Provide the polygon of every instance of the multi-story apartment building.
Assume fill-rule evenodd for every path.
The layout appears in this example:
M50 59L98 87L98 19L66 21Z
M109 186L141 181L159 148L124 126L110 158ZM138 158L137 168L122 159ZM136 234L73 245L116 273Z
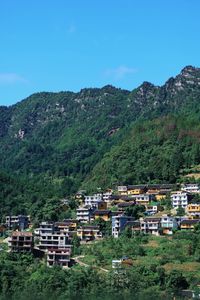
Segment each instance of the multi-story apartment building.
M77 235L80 239L80 240L84 241L88 241L97 239L102 238L102 233L100 231L99 226L91 225L89 226L82 226L78 229L77 230Z
M64 268L68 268L70 264L71 247L70 245L66 248L52 249L48 249L47 254L47 266L51 267L52 266L58 265Z
M154 235L159 235L159 230L161 226L160 222L161 220L160 218L152 217L147 217L149 218L141 219L140 220L141 231L145 233L150 233Z
M123 215L114 215L116 216L112 216L112 236L116 238L118 238L121 232L125 229L127 222L133 221L134 219L135 218Z
M92 216L93 212L95 209L96 208L80 207L76 209L77 219L79 221L82 223L90 223L90 220Z
M18 229L23 231L24 230L29 227L30 220L29 216L23 215L16 215L18 216L12 215L8 215L10 216L6 216L6 226L10 229Z
M109 191L104 192L102 196L102 200L106 202L109 202L110 196L111 196L113 191L111 190L107 190Z
M55 227L56 227L61 231L76 231L78 224L78 220L76 219L66 219L61 222L55 222Z
M182 230L194 230L195 226L200 223L200 220L198 219L184 219L186 220L182 220L180 224L181 231Z
M190 203L192 204L188 204L187 208L187 212L190 216L195 217L199 217L200 215L200 204Z
M63 231L59 229L54 224L54 223L43 222L40 224L40 228L36 229L35 232L35 246L42 251L46 252L50 249L60 249L68 248L69 244L70 244L68 231L66 230Z
M119 194L122 195L127 195L127 186L118 186L118 188L117 189Z
M147 187L148 190L147 193L152 194L156 194L162 192L168 193L172 191L172 189L176 186L172 184L148 184Z
M139 195L134 195L132 196L135 201L137 205L148 205L151 201L155 200L155 196L150 194L137 194Z
M200 191L199 184L195 183L190 183L188 184L182 184L181 186L181 190L189 193L200 193Z
M111 217L111 211L109 210L95 210L93 214L93 215L92 219L97 220L97 219L101 219L105 221L109 221Z
M173 234L173 230L177 229L178 228L178 224L175 218L171 216L166 215L162 215L160 223L163 235L164 234L170 235Z
M10 239L9 237L8 245L12 253L13 252L31 252L33 248L33 236L31 232L15 231L13 232L12 233Z
M54 222L41 222L40 225L40 227L36 229L35 228L34 234L36 238L46 234L53 233L54 231Z
M146 215L152 215L157 213L158 211L158 205L155 201L155 203L151 203L148 205L146 205L146 213L145 211Z
M138 195L146 193L147 189L146 185L128 185L127 188L127 194L130 195Z
M181 191L177 191L172 193L171 194L171 199L173 208L178 209L180 207L184 208L185 210L188 204L188 194L185 192Z
M92 208L95 208L93 207L97 208L99 202L102 202L103 197L102 194L96 194L89 196L85 196L85 201L84 199L85 206Z

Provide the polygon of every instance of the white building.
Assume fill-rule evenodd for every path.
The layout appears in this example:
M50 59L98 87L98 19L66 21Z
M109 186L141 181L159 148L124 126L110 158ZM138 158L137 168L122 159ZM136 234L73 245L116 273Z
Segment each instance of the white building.
M199 184L195 183L190 183L188 184L182 184L181 186L181 190L186 192L193 193L200 193Z
M162 215L161 220L161 227L163 231L163 235L164 234L170 235L173 234L173 229L177 229L178 225L178 224L175 218L171 216L166 215Z
M85 200L84 203L85 201L85 206L92 207L90 208L94 207L97 207L98 205L98 203L102 201L102 194L95 194L91 196L85 196Z
M127 216L123 215L119 216L112 216L112 236L116 238L118 238L121 232L125 229L127 222L132 221L135 219L132 217Z
M46 252L50 249L64 249L69 247L69 239L68 232L62 232L55 227L53 223L43 222L40 224L40 228L36 229L35 232L35 243L37 240L37 245L36 247L45 252Z
M178 209L180 207L184 208L185 209L187 207L188 203L188 194L186 192L180 191L176 191L178 192L173 192L171 195L171 199L173 208Z
M158 211L158 205L146 205L146 214L148 215L152 215L157 213Z
M76 209L77 218L76 219L81 222L84 223L90 223L90 220L92 215L93 209L86 207L80 207Z
M103 201L108 202L110 202L110 196L112 195L112 191L106 191L108 192L104 192L103 195Z
M118 193L122 195L126 195L127 193L127 186L118 186L117 190L118 188Z
M159 235L160 222L160 218L148 217L149 218L142 219L141 217L140 222L141 231L145 233L150 233L154 235Z
M136 195L132 195L133 200L135 200L136 204L139 205L148 205L151 200L152 202L155 198L155 196L151 194L140 194Z

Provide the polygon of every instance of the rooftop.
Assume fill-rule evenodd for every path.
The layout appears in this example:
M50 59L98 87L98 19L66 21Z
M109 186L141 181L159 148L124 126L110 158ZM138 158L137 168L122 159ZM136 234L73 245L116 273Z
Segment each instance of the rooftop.
M13 231L12 234L12 236L25 236L32 237L33 236L32 232L18 231Z
M111 211L109 210L95 210L94 213L96 215L100 215L111 214Z

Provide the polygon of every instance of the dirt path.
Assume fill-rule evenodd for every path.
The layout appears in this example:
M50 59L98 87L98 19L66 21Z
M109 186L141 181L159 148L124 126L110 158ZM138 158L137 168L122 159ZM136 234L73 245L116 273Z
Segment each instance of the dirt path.
M82 266L88 267L91 266L79 260L79 258L83 258L86 256L83 255L78 256L73 258L74 261Z
M86 257L83 255L81 255L79 256L71 258L77 263L81 265L80 266L90 267L91 266L81 261L80 260L80 259ZM109 270L99 267L95 267L98 269L104 272L107 272L108 274Z

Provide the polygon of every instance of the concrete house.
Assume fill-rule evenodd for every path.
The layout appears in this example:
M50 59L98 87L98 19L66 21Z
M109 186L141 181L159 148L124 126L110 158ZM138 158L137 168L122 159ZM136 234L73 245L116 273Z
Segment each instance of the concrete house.
M31 232L13 231L15 232L12 232L11 236L9 239L8 245L12 253L13 252L32 252L33 248L33 236Z
M102 202L103 197L102 194L96 194L89 196L85 196L85 198L84 202L85 206L92 208L94 207L97 208L99 202Z
M118 193L121 195L127 195L127 186L118 186L117 189Z
M200 215L200 204L196 204L190 203L192 204L188 204L187 209L186 209L188 214L193 217L199 217Z
M70 264L71 248L70 244L67 248L52 249L48 249L47 254L47 266L51 267L57 265L58 265L64 268L68 268Z
M173 208L178 209L180 207L184 208L185 210L188 204L188 194L185 192L181 191L177 191L172 193L171 194L171 199Z
M137 195L134 195L132 196L135 201L137 205L148 205L151 201L155 200L155 196L150 194L141 194Z
M117 216L112 216L112 236L116 238L118 238L121 233L122 233L126 226L127 222L132 221L135 219L132 217L127 216L123 215L115 215Z
M57 227L55 227L54 223L43 222L40 224L40 228L35 231L36 237L35 235L35 239L36 247L42 251L46 252L50 249L68 248L69 244L70 244L68 232L64 231L60 231Z
M147 189L147 186L145 185L128 185L127 188L127 194L130 195L138 195L146 193Z
M80 207L76 209L77 219L79 221L82 223L90 223L91 218L93 213L95 209L96 208L92 208L84 206L85 207Z
M177 229L178 228L178 224L175 218L171 216L166 215L162 215L161 220L161 225L162 233L168 235L169 235L173 234L173 230Z
M195 225L199 224L200 220L198 219L185 219L187 220L182 220L180 224L181 231L182 230L193 230L195 226Z
M101 219L105 221L109 221L111 217L111 211L109 210L95 210L93 214L93 218L94 220Z
M182 184L181 187L181 191L187 192L190 193L200 193L200 191L199 184L195 183L190 183L186 184Z
M10 216L6 216L6 225L8 228L9 229L18 229L23 231L24 230L29 227L30 220L29 216L23 215L16 215L18 216L12 215L8 215Z
M140 219L140 221L141 231L145 233L149 233L155 235L159 235L159 231L161 226L161 222L160 224L161 219L160 218L152 217L148 217L144 219Z
M102 233L100 231L99 226L93 225L84 225L86 226L82 226L78 229L77 230L77 235L80 239L82 241L89 241L102 238Z

